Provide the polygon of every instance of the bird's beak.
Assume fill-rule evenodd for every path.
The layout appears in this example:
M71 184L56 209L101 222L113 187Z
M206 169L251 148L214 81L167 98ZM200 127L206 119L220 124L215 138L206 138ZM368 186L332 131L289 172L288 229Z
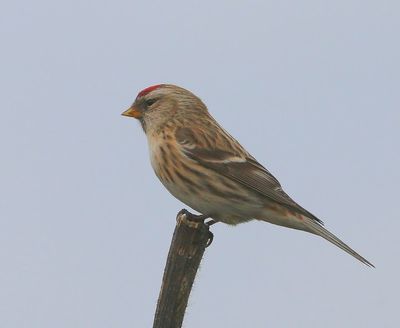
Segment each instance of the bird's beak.
M133 118L140 119L142 117L142 113L134 106L132 106L129 108L120 115L131 117L135 117Z

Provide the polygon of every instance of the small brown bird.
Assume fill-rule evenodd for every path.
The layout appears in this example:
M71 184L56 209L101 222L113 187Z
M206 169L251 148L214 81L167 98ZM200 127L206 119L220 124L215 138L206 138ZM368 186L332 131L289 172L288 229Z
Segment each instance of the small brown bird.
M321 236L367 265L374 266L371 263L323 227L323 222L299 205L284 192L278 180L252 156L229 134L223 129L209 113L204 103L191 92L175 85L162 84L149 87L139 92L132 106L122 114L139 120L147 136L152 166L157 176L171 194L206 217L229 224L234 225L254 219L260 220L287 227L306 231Z

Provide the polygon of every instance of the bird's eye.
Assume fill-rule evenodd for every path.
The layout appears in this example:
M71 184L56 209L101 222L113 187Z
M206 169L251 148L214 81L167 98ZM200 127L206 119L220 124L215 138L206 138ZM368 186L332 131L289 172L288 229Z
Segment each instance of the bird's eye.
M149 99L145 101L146 106L149 107L154 104L157 100L158 99Z

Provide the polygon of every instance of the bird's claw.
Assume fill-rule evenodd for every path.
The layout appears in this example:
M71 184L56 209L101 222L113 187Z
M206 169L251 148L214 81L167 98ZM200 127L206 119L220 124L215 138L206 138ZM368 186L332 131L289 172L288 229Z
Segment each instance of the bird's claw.
M179 221L179 217L183 215L184 215L186 219L190 214L186 209L183 209L181 210L177 213L176 220Z
M212 244L214 238L214 234L210 231L208 231L208 239L205 247L207 248L208 247Z

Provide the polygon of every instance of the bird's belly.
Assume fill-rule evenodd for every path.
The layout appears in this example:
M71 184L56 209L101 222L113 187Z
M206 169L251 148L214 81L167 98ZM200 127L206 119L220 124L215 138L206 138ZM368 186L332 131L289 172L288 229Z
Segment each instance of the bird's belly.
M193 190L188 191L180 186L179 187L174 184L166 183L162 181L164 185L171 194L190 207L202 214L208 215L214 219L229 224L238 224L253 219L259 212L261 205L259 206L253 201L249 199L238 199L238 197L231 197L234 195L228 195L224 197L221 195L216 195L206 189L198 192L193 192ZM189 189L193 189L192 185Z
M250 193L248 194L239 188L228 188L212 181L212 177L202 179L185 177L182 181L177 176L175 181L168 181L156 173L160 180L169 192L175 197L193 209L202 214L208 215L214 219L229 224L236 224L248 221L258 216L263 206L261 201L256 197Z

